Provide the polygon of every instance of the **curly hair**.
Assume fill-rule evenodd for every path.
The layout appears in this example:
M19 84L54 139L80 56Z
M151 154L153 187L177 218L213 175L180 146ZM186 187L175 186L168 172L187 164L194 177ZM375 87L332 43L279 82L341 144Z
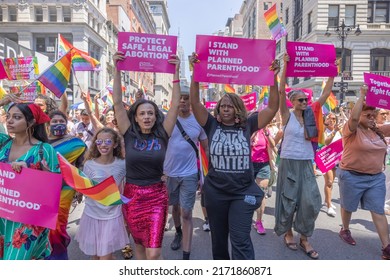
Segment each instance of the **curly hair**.
M112 129L107 127L104 127L97 131L93 137L91 145L85 158L85 161L94 159L100 157L101 155L99 151L95 142L97 138L100 133L109 133L112 135L113 141L113 146L117 145L116 146L113 150L113 156L122 159L124 159L124 154L122 151L121 139L119 133Z
M219 115L220 111L221 101L222 103L223 98L229 98L233 105L235 112L235 117L239 119L239 123L236 123L235 126L243 128L245 128L248 117L248 113L246 109L245 105L241 98L238 95L230 93L225 93L225 94L218 102L215 108L214 109L214 116L216 117Z
M55 100L54 99L42 94L38 94L36 98L37 99L43 99L46 105L46 112L44 113L50 114L52 111L57 110L58 110L58 106Z

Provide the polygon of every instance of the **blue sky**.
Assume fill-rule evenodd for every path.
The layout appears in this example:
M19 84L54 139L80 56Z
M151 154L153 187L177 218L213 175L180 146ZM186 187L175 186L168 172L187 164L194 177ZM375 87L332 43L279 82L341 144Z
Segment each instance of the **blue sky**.
M169 34L177 36L180 29L180 36L179 40L184 49L186 56L192 53L195 49L195 43L196 35L210 35L219 30L223 30L228 18L233 16L238 13L242 3L242 0L168 0L168 12L171 25Z

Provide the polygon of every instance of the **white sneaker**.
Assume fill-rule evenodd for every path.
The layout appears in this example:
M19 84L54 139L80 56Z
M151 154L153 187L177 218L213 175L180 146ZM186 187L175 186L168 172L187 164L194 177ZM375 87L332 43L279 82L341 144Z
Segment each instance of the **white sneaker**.
M328 208L326 204L322 204L322 206L320 210L321 211L327 213L328 212Z
M329 208L328 209L327 214L332 217L335 217L336 215L336 214L335 210L331 207Z
M206 232L209 232L210 230L210 228L209 223L204 222L203 226L203 230Z
M332 207L335 211L337 208L332 202L331 204L331 209Z

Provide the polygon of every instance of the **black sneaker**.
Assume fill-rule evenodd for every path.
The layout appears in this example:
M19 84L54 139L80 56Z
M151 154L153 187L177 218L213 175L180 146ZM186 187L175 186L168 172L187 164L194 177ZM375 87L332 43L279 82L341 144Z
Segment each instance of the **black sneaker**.
M177 233L176 231L174 239L171 244L171 249L174 250L178 250L181 246L182 237L182 233Z

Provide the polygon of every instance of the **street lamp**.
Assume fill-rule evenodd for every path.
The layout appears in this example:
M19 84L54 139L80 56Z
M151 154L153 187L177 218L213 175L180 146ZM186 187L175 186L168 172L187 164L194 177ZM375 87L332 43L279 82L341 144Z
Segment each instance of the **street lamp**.
M340 97L340 104L343 103L344 95L345 91L348 88L344 87L344 73L346 64L345 51L344 43L348 35L349 34L356 28L355 32L353 33L357 36L359 36L362 32L358 24L355 28L355 26L350 26L345 24L344 20L343 19L341 25L332 28L337 35L338 37L341 41L341 57L342 61L341 70L341 78ZM329 25L324 35L328 37L332 36L329 30Z

